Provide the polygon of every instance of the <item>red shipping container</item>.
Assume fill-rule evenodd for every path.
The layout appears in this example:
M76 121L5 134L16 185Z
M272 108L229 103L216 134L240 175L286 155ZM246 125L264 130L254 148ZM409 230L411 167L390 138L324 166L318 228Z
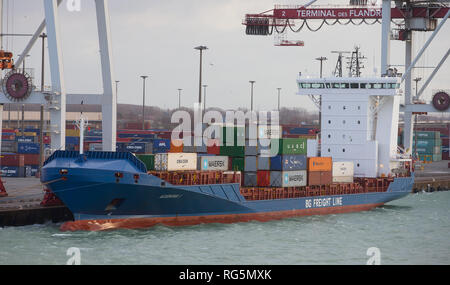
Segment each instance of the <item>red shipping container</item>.
M450 157L449 152L442 152L442 160L450 160Z
M269 187L270 185L270 171L258 171L257 174L257 183L258 187Z
M39 165L39 154L24 154L24 164L27 165Z
M308 174L308 184L309 186L326 185L332 184L332 172L328 171L310 171Z
M25 164L24 155L20 154L4 154L0 156L0 165L3 166L8 166L21 167L25 166Z
M209 139L207 145L207 153L210 154L220 155L220 141L216 139Z

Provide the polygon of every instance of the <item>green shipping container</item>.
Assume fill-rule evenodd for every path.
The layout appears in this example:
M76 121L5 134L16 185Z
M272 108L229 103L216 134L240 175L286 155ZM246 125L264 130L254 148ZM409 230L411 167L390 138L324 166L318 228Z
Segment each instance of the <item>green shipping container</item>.
M303 138L298 139L292 138L287 138L283 139L273 139L271 143L272 145L272 151L274 151L273 148L276 147L276 141L278 141L278 148L279 148L278 152L271 154L282 155L306 155L307 153L307 139L301 139Z
M442 161L442 152L441 154L437 154L433 155L433 162L437 162Z
M245 155L245 147L243 146L223 146L221 147L220 148L220 154L221 156L240 157L244 157Z
M245 159L240 157L233 157L232 160L232 165L231 170L234 171L242 171L242 173L245 169Z
M433 140L440 139L440 132L423 131L419 131L419 132L414 133L414 139L417 136L418 139L431 139Z
M155 156L153 155L136 155L137 158L143 162L146 166L148 171L150 171L154 170L155 160Z

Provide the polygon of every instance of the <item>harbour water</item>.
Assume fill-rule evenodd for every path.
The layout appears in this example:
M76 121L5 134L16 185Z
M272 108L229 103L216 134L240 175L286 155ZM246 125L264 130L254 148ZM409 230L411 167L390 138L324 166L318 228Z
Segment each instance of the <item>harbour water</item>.
M123 230L107 232L86 232L64 233L59 231L59 225L52 224L0 229L0 264L48 264L65 265L74 255L74 249L79 252L79 261L82 265L93 264L114 264L177 265L181 264L194 265L216 264L251 265L324 264L328 265L347 264L363 265L375 257L380 264L450 264L450 192L441 192L412 194L405 198L368 212L323 216L303 217L265 223L254 222L225 225L213 224L188 227L172 228L160 226L144 230Z

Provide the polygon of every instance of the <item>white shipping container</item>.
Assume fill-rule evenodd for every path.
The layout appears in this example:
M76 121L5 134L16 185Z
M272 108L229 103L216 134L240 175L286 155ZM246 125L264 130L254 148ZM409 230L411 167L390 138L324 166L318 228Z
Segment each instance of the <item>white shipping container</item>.
M333 183L353 183L354 181L354 177L352 176L343 176L341 177L333 177Z
M333 177L352 177L353 179L354 173L354 163L352 162L333 162Z
M197 153L165 153L163 154L155 154L155 170L160 171L184 171L197 170Z
M318 145L318 141L316 140L307 140L307 157L317 157L319 156Z
M229 160L227 156L203 156L199 161L198 170L207 171L224 171L228 170L228 164Z
M258 137L264 139L264 138L273 139L278 139L282 138L282 127L280 126L264 125L260 125L258 128Z

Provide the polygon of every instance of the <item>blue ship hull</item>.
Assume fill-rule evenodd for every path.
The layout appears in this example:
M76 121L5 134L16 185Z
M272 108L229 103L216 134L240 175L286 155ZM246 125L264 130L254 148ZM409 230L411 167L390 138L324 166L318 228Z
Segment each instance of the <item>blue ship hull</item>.
M390 184L386 192L367 193L257 201L248 201L240 194L240 184L230 184L180 186L172 185L152 175L148 175L145 166L130 153L108 153L104 152L88 153L83 156L73 152L57 152L46 161L42 173L41 180L73 213L75 221L62 225L62 230L104 230L116 228L144 228L159 224L163 224L171 226L192 225L203 223L223 223L242 222L254 220L261 221L308 215L342 213L368 210L394 200L399 199L411 193L415 177L397 178Z

